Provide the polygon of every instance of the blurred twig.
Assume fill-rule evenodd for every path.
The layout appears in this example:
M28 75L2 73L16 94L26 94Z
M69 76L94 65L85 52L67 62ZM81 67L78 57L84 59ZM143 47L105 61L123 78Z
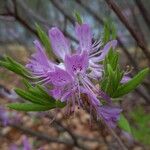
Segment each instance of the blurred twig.
M74 26L75 22L75 19L66 12L64 7L63 7L62 3L59 2L61 1L54 0L50 0L50 2L63 14Z
M135 30L139 33L143 40L143 41L147 47L147 43L142 29L137 18L137 16L135 12L135 7L131 6L130 2L128 1L126 1L127 7L127 9L128 7L131 13L132 19L134 23L133 23Z
M123 14L120 8L115 1L111 0L105 0L108 5L116 14L121 21L126 27L130 33L137 43L137 44L142 50L149 62L150 62L150 53L143 40L140 36L131 25L124 15Z
M34 28L32 24L31 26L27 19L26 21L22 16L23 15L20 15L19 11L20 10L24 10L24 12L26 15L27 16L35 20L33 21L35 22L39 22L49 27L53 27L52 26L48 21L44 19L38 14L34 13L35 12L28 7L26 5L23 1L13 0L12 1L13 5L12 6L11 1L7 1L6 6L6 11L5 13L1 13L0 16L3 16L14 17L23 27L27 29L33 34L38 37L38 35L36 31L35 26ZM69 38L74 41L77 42L77 41L73 36L66 32L64 34ZM14 9L11 8L13 7ZM19 10L17 9L19 8Z
M141 0L134 0L138 7L146 23L148 28L150 29L150 15L144 6Z
M41 140L44 140L50 142L58 143L68 145L73 146L73 142L69 140L64 140L49 136L41 132L34 131L28 128L21 125L14 124L10 124L10 126L19 130L26 134L28 134L32 136L34 136Z

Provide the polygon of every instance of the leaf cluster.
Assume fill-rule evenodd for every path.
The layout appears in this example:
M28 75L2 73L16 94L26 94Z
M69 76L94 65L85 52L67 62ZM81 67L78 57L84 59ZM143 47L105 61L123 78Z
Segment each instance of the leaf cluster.
M146 114L143 108L141 107L139 107L135 109L131 112L130 116L131 115L133 122L134 122L132 126L131 125L133 135L135 138L145 144L150 145L150 140L147 139L150 139L150 114Z

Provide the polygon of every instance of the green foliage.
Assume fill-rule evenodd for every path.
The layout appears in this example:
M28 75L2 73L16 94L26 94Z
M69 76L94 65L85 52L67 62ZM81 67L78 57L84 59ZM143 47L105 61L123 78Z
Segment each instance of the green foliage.
M104 61L104 75L103 79L100 83L102 90L106 92L108 95L112 97L114 93L120 84L121 78L122 80L123 72L124 71L121 71L118 65L118 61L119 57L118 52L111 50L110 50Z
M81 25L83 22L83 21L79 13L80 12L75 12L74 14L77 22Z
M149 73L149 68L146 68L141 71L136 75L129 81L126 83L122 84L121 81L124 73L120 68L118 64L119 55L116 51L110 50L108 54L105 58L104 63L104 72L103 79L100 83L102 90L106 92L109 96L113 98L117 98L125 95L134 90L145 78Z
M115 98L117 98L123 96L128 93L134 90L144 79L148 74L149 73L149 69L148 68L144 69L141 71L128 82L124 84L121 84L122 76L123 78L124 73L120 68L118 60L119 60L119 55L117 51L110 49L108 54L103 62L104 66L104 70L103 79L104 80L100 81L100 85L103 91L107 93L110 97ZM109 41L112 39L116 38L116 32L115 27L110 19L109 19L105 21L104 28L103 39L103 43L104 45Z
M42 105L31 103L11 103L13 104L8 104L8 107L12 109L14 109L20 111L44 111L49 110L56 107L56 104L51 105L47 105L46 107L46 105Z
M118 122L118 126L125 131L131 134L131 129L130 125L128 121L122 113L120 116L120 118Z
M129 81L127 83L120 85L116 91L113 96L114 98L123 96L124 95L134 90L144 79L148 74L149 72L149 68L146 68L141 71Z
M139 107L137 108L131 112L131 116L134 123L133 123L134 125L132 127L132 132L134 137L138 140L145 144L150 145L150 139L149 141L150 137L150 114L144 112L144 109L141 107Z
M105 44L112 39L115 39L116 37L116 31L115 26L110 19L107 19L104 24L104 29L102 42Z
M25 67L11 58L7 56L5 56L3 60L0 61L0 66L1 66L8 69L9 70L19 75L20 75L25 78L29 79L31 77L30 74Z
M38 35L42 43L46 50L48 55L50 56L48 57L52 57L52 49L49 37L48 36L38 24L36 24L36 27Z
M57 101L50 96L44 89L42 86L38 85L37 85L34 87L28 83L28 82L24 80L24 82L26 86L26 90L19 89L15 89L15 92L21 97L30 102L31 103L13 103L8 105L8 107L12 108L13 109L25 111L42 111L54 108L61 108L65 106L65 104L60 102L61 101ZM19 106L20 104L20 108Z

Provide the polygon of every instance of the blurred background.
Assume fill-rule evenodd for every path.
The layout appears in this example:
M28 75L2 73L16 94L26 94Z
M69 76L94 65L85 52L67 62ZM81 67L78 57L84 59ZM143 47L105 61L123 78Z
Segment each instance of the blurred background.
M106 19L110 19L115 27L117 32L118 45L117 50L121 53L120 61L122 68L131 70L131 76L136 74L140 70L146 67L150 66L150 0L43 0L0 0L0 59L3 59L4 55L6 54L14 58L15 60L24 64L28 61L29 56L34 52L33 40L38 38L35 23L39 24L45 31L54 26L58 26L68 38L72 41L73 45L77 43L74 32L75 19L74 14L75 10L79 12L83 18L84 22L88 23L92 28L95 39L102 39L104 23ZM35 150L39 149L44 150L72 150L85 149L96 150L122 150L112 135L102 126L93 122L91 127L89 124L90 115L82 110L77 111L74 117L70 118L66 118L62 113L62 111L45 113L41 114L37 113L24 113L11 110L4 107L8 102L23 101L13 92L14 87L21 87L20 78L13 73L2 68L0 68L0 150L17 150L21 149L26 150ZM120 130L119 128L116 128L116 132L128 149L135 150L150 150L150 76L133 92L125 97L119 102L124 111L125 116L128 118L132 129L132 135Z

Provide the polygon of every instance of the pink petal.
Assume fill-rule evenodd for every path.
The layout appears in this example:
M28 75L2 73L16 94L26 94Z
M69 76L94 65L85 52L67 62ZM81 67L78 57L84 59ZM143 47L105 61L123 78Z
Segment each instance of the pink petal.
M121 83L124 83L122 84L127 83L130 79L131 81L131 77L130 77L126 75L124 75L121 81Z
M49 35L51 42L52 47L54 52L56 56L64 60L66 54L70 54L70 47L68 42L61 31L56 27L53 27L53 28L49 30Z
M50 67L49 66L49 61L45 53L43 48L38 40L35 40L34 43L37 50L37 51L34 55L33 53L33 57L36 61L44 66Z
M31 70L33 74L39 76L43 76L43 78L46 74L46 73L50 72L54 69L54 65L56 65L50 61L47 57L44 51L44 48L43 48L38 40L35 40L34 43L37 50L36 53L33 54L31 59L30 59L28 64L26 66L29 70L30 68L30 72Z
M97 111L98 115L104 119L104 120L107 124L109 126L113 128L115 127L118 120L119 120L120 114L122 110L122 109L116 107L106 106L102 106L98 108Z
M112 48L114 49L115 48L117 44L117 40L113 40L109 42L108 42L101 51L103 52L97 57L94 57L90 59L94 62L99 62L103 60L108 53L111 47Z
M55 85L58 86L62 86L66 85L72 81L72 78L67 71L64 70L57 67L56 66L56 70L54 72L50 73L51 82Z
M80 51L90 51L92 43L92 33L90 28L88 24L83 24L81 25L77 24L75 29L76 31L76 35L79 41L80 49L79 47Z

